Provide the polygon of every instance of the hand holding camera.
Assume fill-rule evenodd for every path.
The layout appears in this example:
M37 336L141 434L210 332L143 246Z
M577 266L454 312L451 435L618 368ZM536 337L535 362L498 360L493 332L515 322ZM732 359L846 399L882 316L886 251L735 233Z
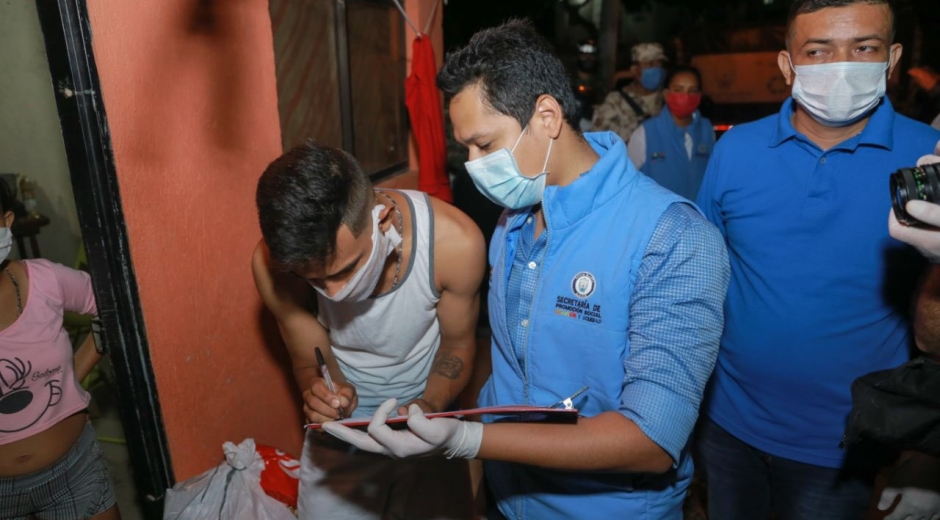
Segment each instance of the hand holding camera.
M893 208L889 216L889 230L892 237L916 247L931 263L940 264L940 155L928 155L921 158L916 168L903 168L892 174L890 180ZM940 142L936 152L940 154Z

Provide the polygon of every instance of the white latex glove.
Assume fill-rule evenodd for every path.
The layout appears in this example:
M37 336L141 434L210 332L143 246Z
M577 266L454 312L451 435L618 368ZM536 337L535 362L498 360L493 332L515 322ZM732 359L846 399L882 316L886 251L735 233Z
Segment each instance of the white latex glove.
M940 155L925 155L918 159L916 165L919 166L930 164L940 163ZM936 153L940 153L940 144L939 142L937 148Z
M932 263L940 263L940 229L930 229L912 227L903 225L898 222L892 209L889 216L889 231L891 236L899 240L914 246ZM940 206L924 201L915 200L908 202L905 208L910 215L920 221L936 228L940 228ZM924 155L917 162L917 167L929 164L940 163L940 141L935 149L935 155Z
M463 421L451 418L441 418L427 419L418 405L412 404L408 411L408 430L393 430L386 423L389 414L396 409L397 402L394 398L386 401L378 408L367 429L368 433L352 429L335 422L323 423L323 429L332 435L363 450L386 455L395 458L402 458L442 452L448 458L456 457L470 459L477 455L482 441L483 427L482 423Z
M905 208L910 215L920 221L934 227L930 228L907 226L899 223L892 209L889 216L889 231L891 236L899 240L914 246L926 258L931 262L936 264L940 263L940 205L935 204L920 200L913 200L908 202Z
M882 493L877 508L882 511L888 510L900 494L900 501L891 513L884 517L884 520L940 520L940 493L914 487L886 487Z

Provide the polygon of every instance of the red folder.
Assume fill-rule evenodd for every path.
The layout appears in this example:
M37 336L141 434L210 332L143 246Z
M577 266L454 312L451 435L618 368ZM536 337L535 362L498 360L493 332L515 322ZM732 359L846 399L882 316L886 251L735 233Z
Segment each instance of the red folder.
M578 416L578 409L572 409L522 405L503 405L425 414L427 418L450 417L461 419L467 416L478 415L493 415L500 416L493 422L533 422L555 424L573 424L577 422ZM365 418L357 419L349 418L337 422L351 428L364 429L369 425L371 418ZM387 419L387 424L396 429L406 428L407 416L394 416ZM322 423L312 423L305 425L306 428L316 430L321 429Z

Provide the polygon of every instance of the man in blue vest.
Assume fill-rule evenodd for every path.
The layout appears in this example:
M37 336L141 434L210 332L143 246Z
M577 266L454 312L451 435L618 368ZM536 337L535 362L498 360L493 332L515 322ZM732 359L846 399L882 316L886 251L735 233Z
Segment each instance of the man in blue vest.
M477 188L506 209L492 239L489 261L492 270L489 308L492 331L492 372L479 397L480 406L519 404L550 406L587 387L573 402L582 415L576 425L560 425L427 419L417 407L409 408L408 430L392 431L384 422L396 405L392 400L378 409L367 433L326 422L323 429L366 450L401 457L443 451L448 457L485 458L486 480L494 500L491 518L572 519L618 518L679 520L692 469L687 445L717 352L728 273L727 255L720 235L691 204L637 172L628 159L623 141L613 132L581 134L575 100L561 62L529 23L517 21L477 33L466 47L449 55L437 79L448 100L456 139L469 149L467 168Z
M778 65L793 94L778 114L732 129L717 142L697 199L704 213L725 234L733 271L726 306L726 324L698 443L707 477L709 517L724 520L769 518L772 512L780 519L861 519L870 504L876 453L846 453L839 447L851 406L850 383L862 374L898 366L909 359L911 345L907 312L922 263L914 251L889 237L885 219L891 205L888 177L894 170L911 165L940 138L939 132L896 113L885 94L886 79L900 62L901 45L893 42L893 15L887 0L797 0L791 7L786 50L779 52Z

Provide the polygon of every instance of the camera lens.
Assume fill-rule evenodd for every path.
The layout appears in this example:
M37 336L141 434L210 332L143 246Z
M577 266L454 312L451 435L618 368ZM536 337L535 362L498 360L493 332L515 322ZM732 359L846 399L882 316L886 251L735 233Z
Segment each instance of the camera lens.
M919 225L919 221L906 212L906 203L911 200L922 200L933 203L940 203L940 163L911 168L903 168L891 174L890 179L890 189L894 212L898 221L906 225Z

